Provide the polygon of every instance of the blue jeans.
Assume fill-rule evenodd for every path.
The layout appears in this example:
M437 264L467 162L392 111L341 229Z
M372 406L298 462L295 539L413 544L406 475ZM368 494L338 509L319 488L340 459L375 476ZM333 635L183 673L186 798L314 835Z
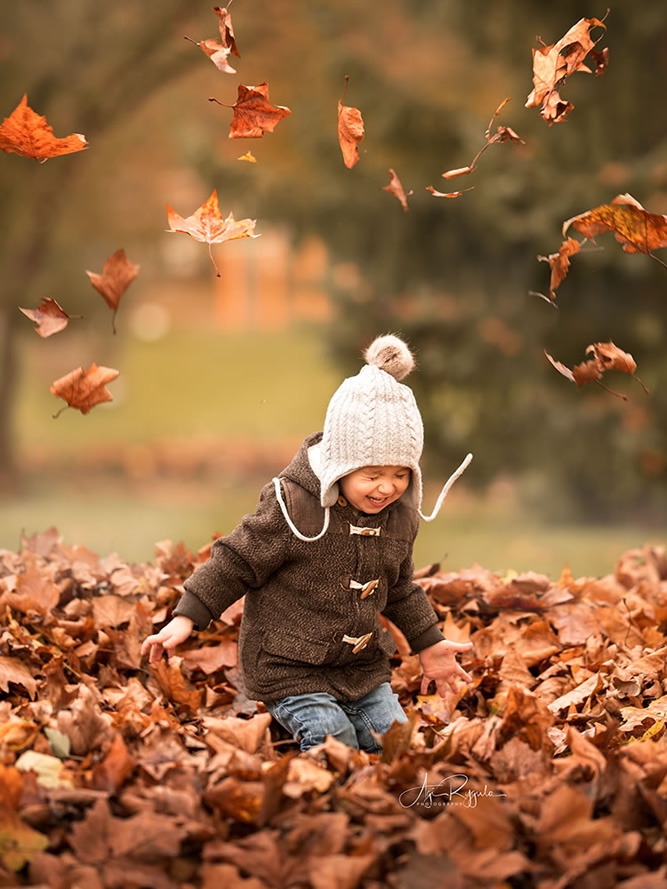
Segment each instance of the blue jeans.
M381 752L382 747L373 733L385 734L394 722L404 723L408 720L389 683L385 682L358 700L351 702L339 702L329 693L320 692L289 696L275 703L266 705L269 712L300 744L300 750L304 751L325 741L327 734L348 745L372 753Z

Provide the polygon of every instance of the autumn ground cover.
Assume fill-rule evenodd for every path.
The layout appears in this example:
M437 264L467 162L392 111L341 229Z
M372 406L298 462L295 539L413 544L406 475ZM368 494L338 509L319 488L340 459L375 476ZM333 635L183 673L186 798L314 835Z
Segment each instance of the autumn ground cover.
M208 555L163 540L152 563L128 564L115 555L101 558L81 546L66 546L55 530L23 539L17 550L0 550L0 885L44 887L246 887L312 887L320 889L399 887L578 887L641 889L666 885L667 869L664 828L667 811L666 677L667 562L663 548L646 546L621 554L613 573L597 579L562 574L556 581L533 571L502 577L480 567L446 573L434 565L417 573L450 638L474 642L465 662L474 684L446 697L420 696L417 660L394 627L393 683L411 717L407 725L387 733L383 756L360 754L329 740L315 755L301 756L260 705L245 699L237 684L237 637L242 605L233 607L170 660L150 667L139 656L142 637L167 617L185 577Z

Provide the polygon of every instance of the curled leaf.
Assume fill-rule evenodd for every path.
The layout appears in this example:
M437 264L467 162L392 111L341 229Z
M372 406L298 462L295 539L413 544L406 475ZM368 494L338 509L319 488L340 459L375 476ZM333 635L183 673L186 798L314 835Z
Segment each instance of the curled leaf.
M407 196L408 196L413 194L412 190L406 194L401 182L394 170L390 167L389 171L390 179L390 183L382 188L392 194L398 199L402 206L404 211L408 212L409 206L408 208Z
M464 189L457 191L446 193L441 192L437 190L432 186L427 186L426 188L434 197L443 198L456 198L462 195L466 191L473 190L475 186Z
M447 180L471 174L474 170L481 156L491 145L502 142L509 141L525 144L524 140L511 128L506 126L498 126L495 134L492 137L491 130L494 122L505 106L511 99L505 98L497 108L492 116L485 132L485 136L486 142L473 159L470 164L465 166L448 170L440 175Z
M338 101L338 123L337 127L339 143L345 166L350 170L360 159L357 145L365 138L365 131L363 119L360 110L354 107L343 105L344 98ZM345 83L345 94L349 78L346 74Z
M595 343L588 346L586 350L587 360L575 366L571 369L554 359L550 354L545 351L545 355L556 370L579 387L589 382L594 381L607 391L626 401L626 396L609 389L600 382L601 375L609 370L616 370L626 373L634 378L639 384L647 395L648 391L640 379L635 375L636 363L631 354L623 351L610 341L606 343Z
M561 98L558 90L568 76L578 71L591 72L584 60L601 38L593 40L590 35L592 30L599 27L605 29L604 23L596 18L582 18L558 41L552 45L543 45L533 50L533 89L526 99L525 107L529 108L541 106L540 115L550 125L564 120L574 107L572 103ZM597 63L597 73L603 73L609 54L603 51L603 55Z
M549 263L551 271L550 286L550 291L549 296L553 301L556 297L556 291L566 276L570 266L570 257L580 251L581 247L581 243L575 239L571 238L567 238L560 247L557 253L550 254L547 256L538 255L537 259L540 261L545 261Z

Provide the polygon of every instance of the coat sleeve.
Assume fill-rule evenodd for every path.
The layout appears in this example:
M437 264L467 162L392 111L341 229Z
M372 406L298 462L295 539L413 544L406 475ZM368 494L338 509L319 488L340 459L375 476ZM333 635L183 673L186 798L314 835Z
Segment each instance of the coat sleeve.
M241 522L230 534L215 541L212 547L209 560L197 568L184 583L185 593L173 613L182 614L192 619L198 629L203 629L212 620L216 619L232 604L251 590L261 587L269 576L279 569L289 555L290 533L276 499L273 484L263 488L256 511L251 515L245 516Z
M388 592L388 601L383 613L403 632L413 652L417 653L445 638L438 625L438 618L423 588L413 580L414 568L411 546L410 555L405 558L401 565L398 580Z

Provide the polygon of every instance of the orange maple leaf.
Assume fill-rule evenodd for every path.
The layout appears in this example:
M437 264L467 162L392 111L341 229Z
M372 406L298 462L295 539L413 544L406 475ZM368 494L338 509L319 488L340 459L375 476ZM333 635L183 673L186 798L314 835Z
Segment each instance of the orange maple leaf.
M457 191L445 193L439 191L430 185L425 188L435 197L440 198L456 198L462 195L466 191L474 189L475 186L464 189Z
M338 138L345 166L350 170L360 159L357 145L365 138L365 131L363 119L360 110L355 107L343 105L350 75L346 75L343 99L338 99L338 122L337 126Z
M387 191L392 194L398 199L402 206L404 211L408 212L409 206L408 208L407 196L412 195L413 191L408 192L407 195L398 176L392 168L389 169L390 180L389 184L383 187L383 190Z
M167 204L167 212L170 231L188 234L195 239L208 244L209 254L217 276L221 276L211 252L211 244L249 237L255 238L261 236L254 233L256 220L246 219L236 221L231 211L225 220L221 216L216 189L212 193L205 203L197 209L193 215L183 218Z
M254 86L238 85L237 100L231 107L211 96L208 100L233 109L233 116L228 137L232 139L245 138L261 138L265 132L272 132L280 121L291 114L291 110L285 106L273 106L268 100L268 83L264 82Z
M549 46L545 45L533 50L533 89L526 99L525 108L542 106L539 114L550 124L563 121L573 108L573 104L561 98L558 89L568 76L577 71L591 73L591 69L583 61L599 40L591 40L590 33L593 29L599 27L607 29L603 22L595 18L582 18L556 43ZM601 74L607 66L608 52L604 51L595 55L596 73Z
M80 316L69 316L56 301L50 298L46 297L41 302L37 309L28 309L19 307L21 312L37 324L35 331L39 336L46 338L60 331L66 327L71 317L82 317Z
M9 117L5 118L0 126L0 149L8 153L16 153L22 156L33 158L43 162L50 158L83 150L88 148L88 143L82 134L72 134L63 138L56 138L52 128L47 122L45 117L38 114L27 104L27 95L24 94L22 100Z
M112 318L113 333L116 334L115 319L121 297L138 274L140 267L129 260L126 255L124 249L120 249L108 258L103 267L102 274L86 271L92 285L102 296L113 313Z
M106 388L106 384L119 377L119 370L93 364L85 371L80 367L53 382L49 389L53 395L66 401L68 406L80 410L82 414L86 414L97 404L114 400L111 394ZM53 416L58 417L64 408Z
M653 250L667 246L667 216L649 213L629 194L615 196L610 204L602 205L587 212L566 220L563 224L563 237L570 226L593 242L597 234L613 231L616 239L623 244L623 250L628 253L644 253L657 261L664 266L663 262L652 254Z
M545 351L545 355L556 370L579 387L589 382L594 381L604 389L622 399L627 401L627 396L609 389L600 382L600 378L605 371L612 370L617 370L631 375L642 387L644 392L648 394L648 390L639 378L635 375L636 363L631 354L623 351L610 341L606 343L595 343L588 346L585 354L592 357L570 369L565 365L553 359L551 355Z

